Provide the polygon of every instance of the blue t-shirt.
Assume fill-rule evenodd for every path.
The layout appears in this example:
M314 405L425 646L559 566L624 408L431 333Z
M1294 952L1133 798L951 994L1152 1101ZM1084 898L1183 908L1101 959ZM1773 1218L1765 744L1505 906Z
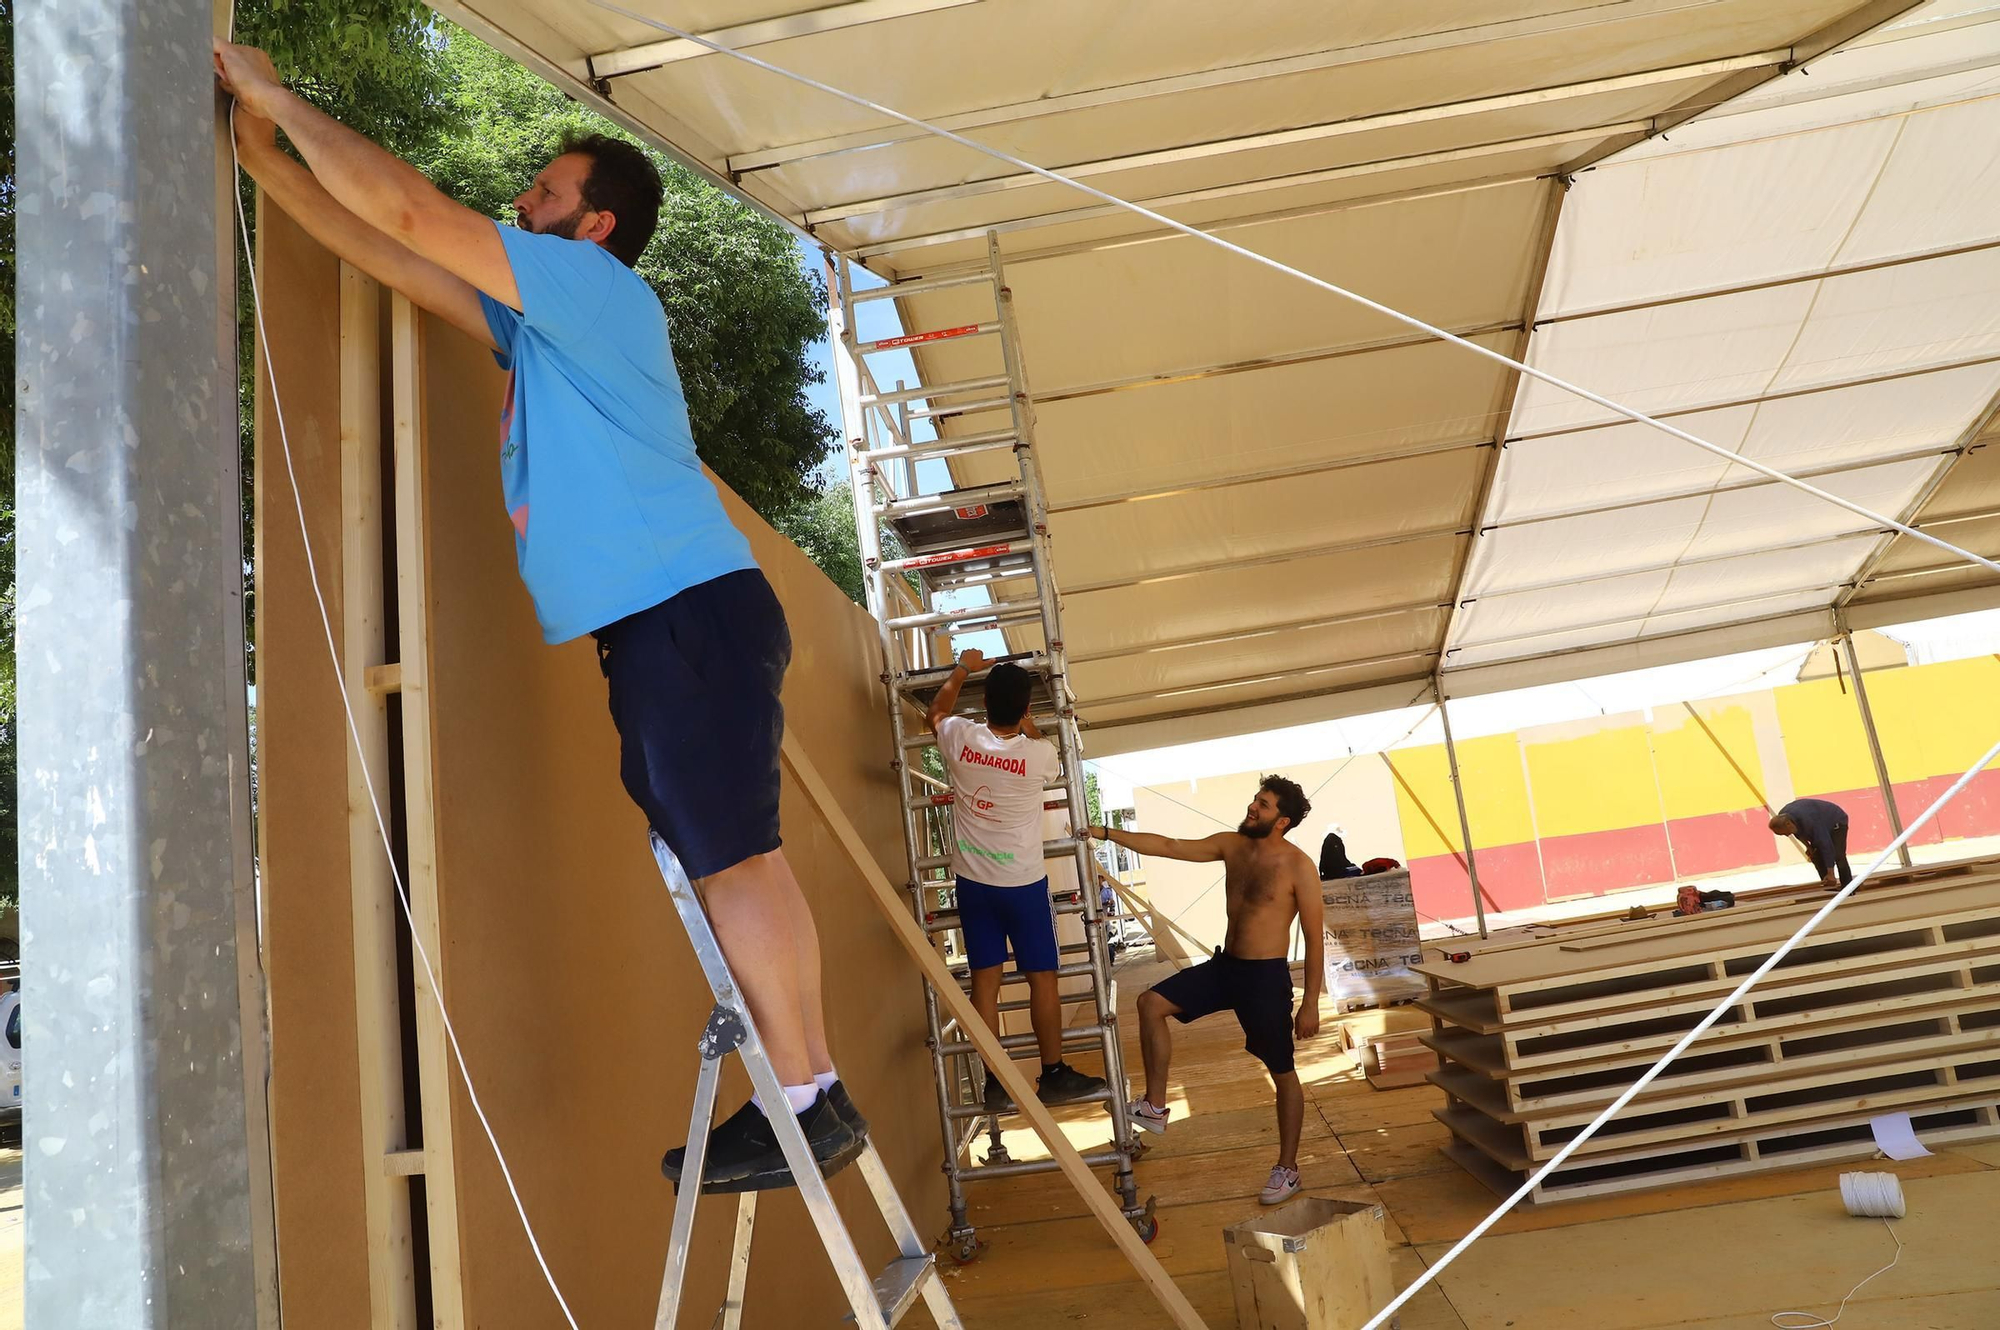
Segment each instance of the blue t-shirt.
M661 304L643 279L599 245L497 225L517 283L522 311L480 294L500 366L509 371L501 418L500 456L505 506L514 527L518 565L548 643L564 642L667 600L685 589L756 565L747 540L729 521L714 484L700 467Z

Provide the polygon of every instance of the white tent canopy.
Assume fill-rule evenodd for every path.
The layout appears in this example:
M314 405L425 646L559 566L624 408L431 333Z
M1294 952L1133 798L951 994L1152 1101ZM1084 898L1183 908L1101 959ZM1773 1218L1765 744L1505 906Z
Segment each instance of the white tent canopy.
M1352 289L1986 555L2000 552L2000 474L1989 449L2000 371L2000 4L1963 0L1381 0L1332 6L1265 0L1222 6L1178 0L851 0L799 11L802 0L622 0L628 6L1050 167ZM1458 695L1826 636L1840 613L1857 627L2000 603L2000 578L1830 505L1297 281L1015 168L576 0L433 0L437 8L819 240L889 278L942 275L984 262L987 231L999 233L1032 383L1074 684L1093 755L1405 705L1439 672ZM910 330L958 325L977 297L949 288L899 302ZM946 343L916 353L924 383L963 379L971 352ZM998 479L1011 461L993 453L959 460L958 484ZM992 417L958 416L946 433L994 427Z

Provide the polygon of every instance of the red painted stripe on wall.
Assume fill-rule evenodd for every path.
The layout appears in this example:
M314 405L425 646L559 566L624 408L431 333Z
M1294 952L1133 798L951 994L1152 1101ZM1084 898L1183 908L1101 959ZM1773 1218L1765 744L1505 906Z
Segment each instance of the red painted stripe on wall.
M1544 838L1541 845L1549 900L1553 901L1594 895L1672 880L1672 867L1665 826L1654 824L1645 826Z
M1539 856L1533 841L1488 848L1475 846L1475 855L1481 886L1501 910L1525 909L1544 903ZM1472 917L1474 911L1467 874L1454 857L1448 854L1421 858L1410 862L1413 889L1419 913L1435 919Z
M1671 820L1669 828L1675 867L1682 878L1702 876L1777 863L1779 855L1776 839L1768 828L1768 816L1761 806L1740 811Z

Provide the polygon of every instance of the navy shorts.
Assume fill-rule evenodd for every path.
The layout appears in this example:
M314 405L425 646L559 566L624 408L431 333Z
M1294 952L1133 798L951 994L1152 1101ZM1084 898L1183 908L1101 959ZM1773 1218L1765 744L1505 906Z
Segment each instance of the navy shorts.
M782 682L791 657L791 640L782 607L761 571L748 568L700 584L596 631L600 667L608 682L611 715L621 738L621 774L626 789L691 878L700 879L780 847L780 754L783 731Z
M997 887L962 877L957 878L956 895L971 970L1001 967L1007 959L1010 940L1018 970L1025 973L1057 970L1059 958L1047 877L1025 886Z
M1167 977L1151 989L1179 1008L1174 1018L1185 1024L1222 1010L1233 1010L1244 1033L1246 1051L1261 1060L1274 1076L1294 1071L1292 985L1289 963L1284 958L1244 959L1218 952L1213 958Z

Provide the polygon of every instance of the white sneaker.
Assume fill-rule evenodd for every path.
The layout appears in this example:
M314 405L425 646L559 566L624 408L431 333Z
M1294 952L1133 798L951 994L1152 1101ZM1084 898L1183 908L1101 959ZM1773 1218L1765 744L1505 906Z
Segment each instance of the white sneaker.
M1260 1203L1267 1206L1278 1204L1288 1199L1299 1191L1302 1184L1298 1169L1275 1165L1267 1182L1259 1196Z
M1128 1116L1135 1125L1145 1130L1159 1134L1165 1134L1171 1110L1164 1108L1156 1108L1148 1100L1141 1098L1129 1102L1127 1108Z

